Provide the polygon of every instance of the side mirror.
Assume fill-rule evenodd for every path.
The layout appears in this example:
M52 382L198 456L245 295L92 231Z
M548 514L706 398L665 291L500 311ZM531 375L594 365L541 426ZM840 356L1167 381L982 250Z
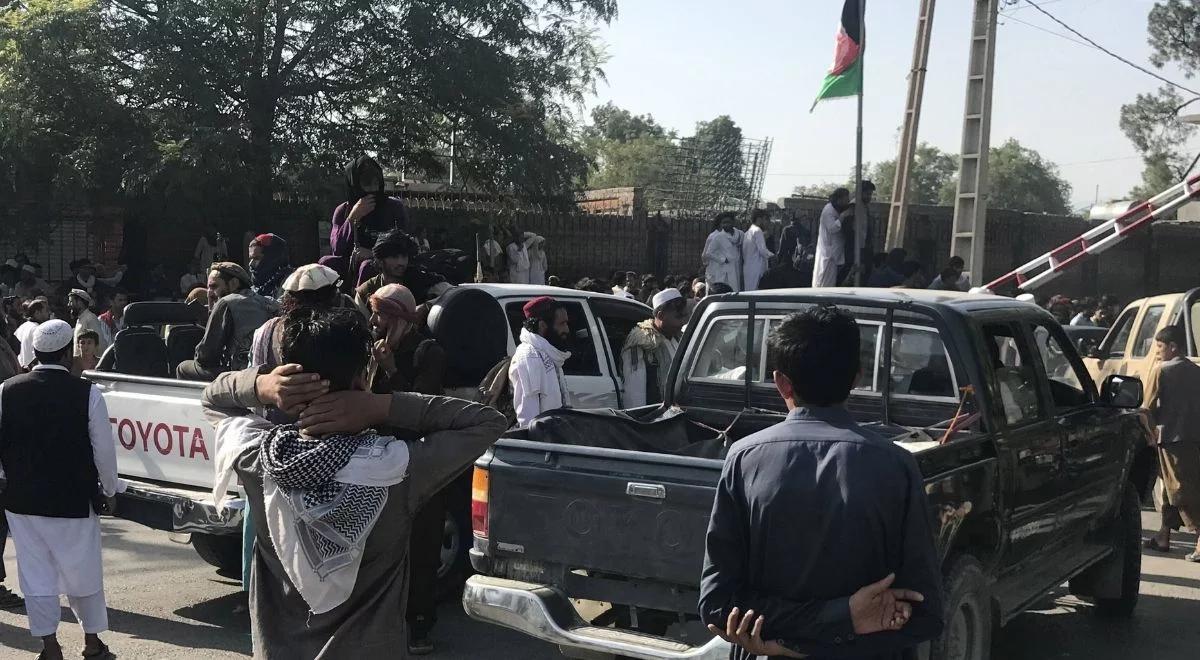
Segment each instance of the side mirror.
M1121 408L1141 408L1144 394L1144 388L1142 382L1135 377L1119 375L1111 375L1104 382L1101 393L1101 400L1104 404Z

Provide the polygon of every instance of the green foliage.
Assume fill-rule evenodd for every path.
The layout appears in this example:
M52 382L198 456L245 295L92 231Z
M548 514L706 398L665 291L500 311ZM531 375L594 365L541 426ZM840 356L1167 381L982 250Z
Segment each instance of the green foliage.
M1154 94L1139 94L1133 103L1121 106L1120 127L1142 156L1144 167L1141 184L1130 191L1130 196L1137 199L1146 199L1177 183L1185 177L1194 156L1187 152L1187 142L1195 133L1196 127L1179 122L1179 113L1196 99L1185 99L1175 87L1162 86ZM1180 68L1188 78L1193 78L1200 69L1200 5L1193 1L1161 0L1150 9L1147 30L1151 64L1159 68L1172 64Z
M1045 159L1036 151L1025 147L1016 140L1011 138L998 147L993 147L989 153L989 207L1029 212L1065 215L1070 213L1071 186L1060 176L1056 165Z
M920 143L918 147L910 174L911 188L910 203L920 205L939 205L944 190L955 186L958 167L958 158L926 143ZM876 185L876 193L875 197L876 201L888 202L892 200L896 173L896 161L892 159L864 166L865 177Z
M260 213L274 192L339 178L341 163L364 151L395 168L441 175L450 132L457 135L457 173L479 188L543 197L568 192L589 167L588 158L559 130L570 110L600 78L603 55L594 38L593 25L615 16L616 0L293 0L289 2L206 0L166 3L137 0L32 0L0 8L0 148L3 179L46 171L57 181L97 192L158 192L191 202L226 199L236 208Z

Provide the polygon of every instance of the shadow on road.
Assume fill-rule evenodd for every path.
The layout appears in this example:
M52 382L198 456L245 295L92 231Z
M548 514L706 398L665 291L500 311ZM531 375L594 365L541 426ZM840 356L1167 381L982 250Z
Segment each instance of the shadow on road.
M1194 636L1181 632L1191 631L1200 619L1200 602L1142 594L1135 615L1130 619L1107 618L1096 614L1091 605L1068 597L1047 599L1034 610L1017 617L997 634L993 650L993 658L1020 658L1024 660L1059 660L1077 658L1091 660L1126 660L1133 657L1172 658L1194 657L1196 650ZM1162 576L1147 576L1142 579L1152 580ZM1061 590L1054 596L1066 596Z

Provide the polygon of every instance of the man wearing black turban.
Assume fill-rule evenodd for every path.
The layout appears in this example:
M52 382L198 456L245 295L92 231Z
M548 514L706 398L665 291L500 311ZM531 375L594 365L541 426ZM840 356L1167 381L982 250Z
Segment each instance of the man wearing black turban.
M347 164L345 171L346 200L335 209L332 220L330 244L333 257L347 257L352 271L350 279L357 283L361 264L371 260L370 251L382 235L392 230L403 230L407 224L406 208L399 199L387 195L384 191L383 170L377 162L366 156L361 156Z

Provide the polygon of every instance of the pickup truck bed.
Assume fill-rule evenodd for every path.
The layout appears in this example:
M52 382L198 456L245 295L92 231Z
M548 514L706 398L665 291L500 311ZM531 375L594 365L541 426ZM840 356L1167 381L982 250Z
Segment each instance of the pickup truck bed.
M937 551L943 563L947 592L946 635L986 641L993 621L1004 623L1068 579L1073 593L1095 598L1100 609L1128 615L1136 602L1140 567L1140 516L1133 488L1127 483L1135 449L1145 445L1148 431L1137 408L1142 391L1135 379L1113 379L1096 387L1061 327L1039 308L999 297L899 291L800 290L724 296L706 301L695 313L673 363L666 400L660 408L618 412L557 411L538 419L529 430L510 433L477 462L473 486L474 566L482 575L469 579L463 601L469 614L561 645L567 653L603 653L642 658L725 658L727 646L694 626L708 519L727 444L781 421L784 407L769 381L764 330L805 305L833 303L853 310L864 338L864 373L847 406L855 418L912 452L923 475ZM949 657L944 639L933 646L931 658L987 659L986 643ZM612 604L602 616L585 621L569 598ZM971 583L965 565L983 576ZM1038 354L1040 344L1057 352Z

